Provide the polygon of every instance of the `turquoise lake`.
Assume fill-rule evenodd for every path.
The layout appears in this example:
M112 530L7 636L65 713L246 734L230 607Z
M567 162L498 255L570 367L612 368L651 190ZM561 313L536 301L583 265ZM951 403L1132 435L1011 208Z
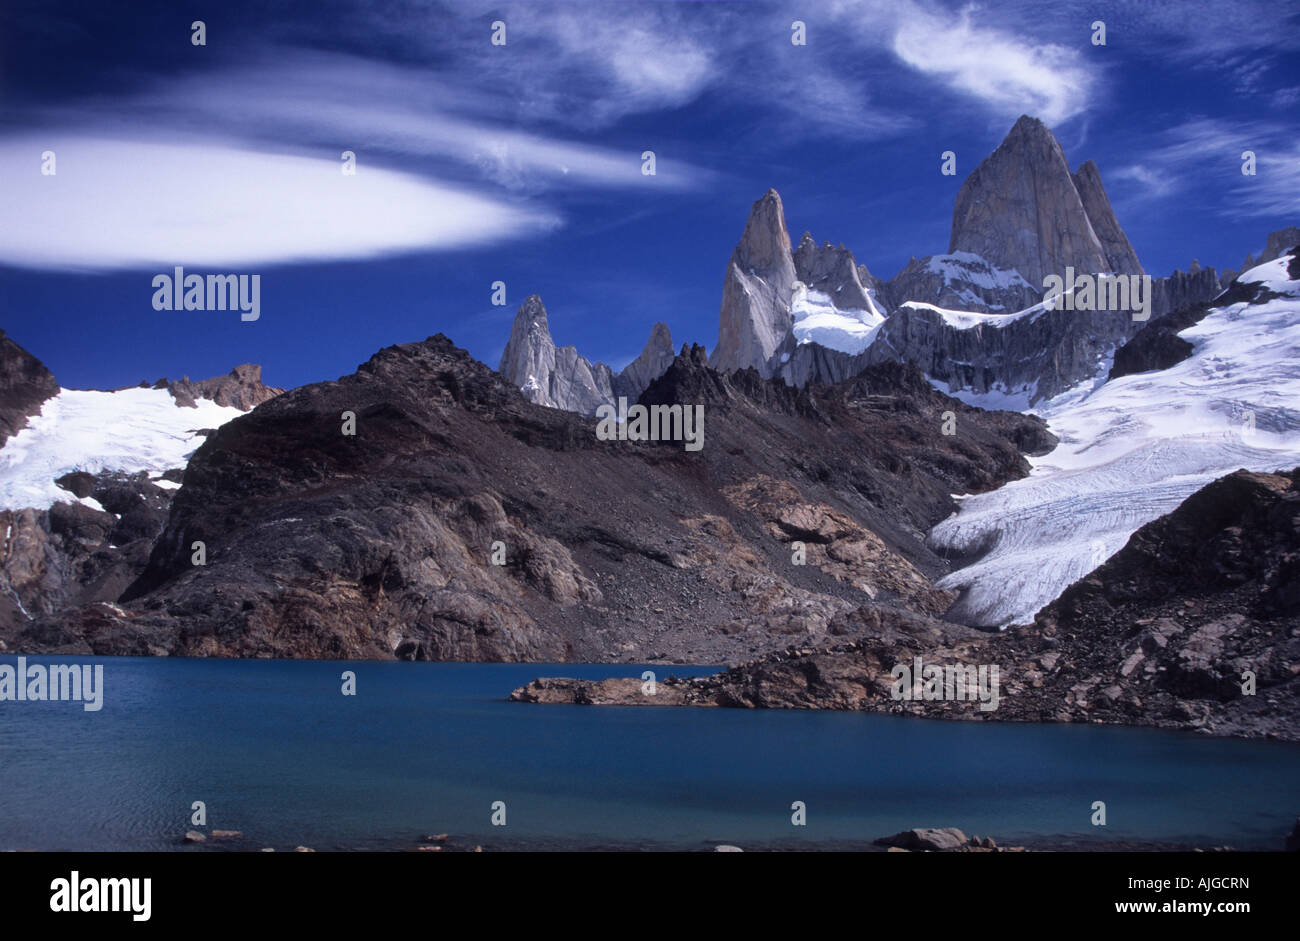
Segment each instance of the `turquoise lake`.
M206 803L208 828L240 830L249 838L239 848L406 849L431 832L489 848L707 848L713 841L772 848L848 847L913 826L954 826L1006 842L1032 840L1172 842L1277 849L1300 811L1300 746L1135 728L923 720L859 714L718 709L544 706L507 702L508 692L537 676L640 676L641 666L30 657L28 662L104 664L104 706L88 713L77 703L0 702L0 850L209 850L181 844L195 800ZM1091 826L1092 803L1106 803L1107 827ZM357 696L340 694L345 669L357 674ZM715 671L657 665L658 677ZM794 801L806 804L807 826L790 824ZM506 826L490 824L495 801L506 803Z

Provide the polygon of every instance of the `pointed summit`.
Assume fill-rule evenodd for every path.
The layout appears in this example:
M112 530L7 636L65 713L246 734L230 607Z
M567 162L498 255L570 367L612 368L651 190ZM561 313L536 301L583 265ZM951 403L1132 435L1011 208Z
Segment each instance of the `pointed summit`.
M555 345L550 334L547 313L539 295L533 294L528 297L518 309L509 338L503 351L498 371L523 391L526 397L539 404L553 404L549 399L549 378L555 364Z
M547 312L539 296L529 296L518 310L498 370L529 400L537 404L592 416L600 405L613 403L619 394L634 399L673 362L672 341L666 324L656 322L644 350L623 372L616 374L605 363L588 361L573 344L557 348L550 333Z
M774 374L773 356L794 325L790 309L796 275L792 251L780 195L770 188L752 207L743 234L733 253L725 274L718 343L709 362L714 368L725 372L753 366L766 378Z
M780 267L790 260L790 268L793 272L793 264L790 258L790 239L786 226L781 198L775 189L769 189L752 207L743 235L731 258L743 268L766 269Z
M625 396L634 402L652 382L664 373L674 360L673 344L669 328L663 322L657 322L653 326L649 337L641 353L614 378L613 388L616 396Z
M1110 266L1109 272L1119 274L1142 274L1143 270L1135 251L1119 224L1101 181L1100 173L1095 162L1089 160L1082 164L1072 178L1087 214Z
M1136 255L1115 218L1094 164L1081 167L1078 179L1071 173L1064 152L1049 128L1036 118L1021 116L998 148L975 169L963 184L955 202L949 252L972 252L1000 269L1014 270L1038 290L1047 274L1063 274L1068 265L1081 272L1142 273Z

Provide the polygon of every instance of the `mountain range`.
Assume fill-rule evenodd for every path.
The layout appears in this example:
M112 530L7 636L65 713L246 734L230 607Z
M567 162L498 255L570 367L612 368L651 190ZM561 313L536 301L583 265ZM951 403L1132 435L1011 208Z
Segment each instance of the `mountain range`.
M1074 170L1043 122L1024 116L958 191L948 252L916 258L883 282L841 244L789 238L781 196L771 189L755 202L725 270L716 346L674 345L666 325L656 322L641 354L621 372L555 344L539 294L521 304L496 372L440 336L381 349L350 375L285 391L265 385L253 364L201 382L160 380L114 391L64 390L38 359L0 333L0 651L72 654L729 664L730 673L674 686L665 703L895 709L877 694L890 656L997 657L1011 674L1007 717L1173 724L1229 734L1289 735L1296 716L1300 535L1294 470L1300 463L1300 229L1279 230L1237 273L1199 266L1153 280L1149 321L1124 310L1068 310L1043 296L1052 273L1146 276L1090 161ZM605 440L591 416L621 398L649 409L703 408L706 446L696 454L669 440ZM515 694L526 701L626 701L627 688L548 679ZM1229 682L1238 668L1255 670L1268 698L1242 705Z
M793 246L780 195L772 189L755 202L724 273L718 336L708 362L724 373L752 367L764 378L778 376L794 386L842 381L869 364L888 360L918 363L929 378L962 397L1015 396L1030 406L1097 377L1119 348L1143 326L1127 311L1042 310L1044 276L1068 271L1130 275L1146 274L1114 213L1095 164L1089 160L1072 173L1060 143L1042 121L1022 115L997 149L965 179L955 202L948 252L913 259L888 282L877 278L844 245L820 244L807 232ZM499 370L534 402L586 414L624 394L609 368L583 359L574 347L554 348L540 300L531 296L519 310ZM1151 279L1151 318L1213 299L1236 275L1191 263L1189 270ZM628 390L667 367L671 341L660 323L623 385ZM1250 258L1242 270L1272 258L1296 240L1294 230L1274 233L1260 259Z

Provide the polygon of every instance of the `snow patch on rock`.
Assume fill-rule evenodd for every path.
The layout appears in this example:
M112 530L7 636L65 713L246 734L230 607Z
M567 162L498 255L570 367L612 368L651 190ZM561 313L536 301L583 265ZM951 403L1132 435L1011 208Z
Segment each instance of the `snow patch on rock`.
M204 439L197 431L215 428L244 413L238 408L218 406L208 399L197 400L197 408L180 408L166 389L132 389L110 392L63 389L44 403L39 414L0 448L0 509L47 509L57 502L79 502L97 509L103 509L91 498L80 499L55 484L56 479L76 470L93 474L103 471L160 473L171 468L183 467Z

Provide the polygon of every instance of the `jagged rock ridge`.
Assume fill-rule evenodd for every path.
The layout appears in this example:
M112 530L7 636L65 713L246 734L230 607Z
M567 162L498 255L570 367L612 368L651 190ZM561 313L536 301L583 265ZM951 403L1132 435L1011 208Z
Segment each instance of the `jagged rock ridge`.
M507 344L503 351L498 371L517 387L528 400L536 404L592 416L600 405L612 404L620 395L634 401L648 383L662 373L674 357L670 332L665 324L656 322L642 353L619 374L603 363L587 361L574 346L556 347L550 332L547 312L539 295L530 295L517 312Z
M701 347L689 348L642 395L643 402L701 403L706 414L704 450L689 453L677 442L600 441L593 420L527 402L510 383L440 337L380 351L353 375L287 392L219 428L191 460L147 568L116 605L94 604L27 623L3 637L13 649L137 654L507 660L740 661L798 638L824 636L833 617L861 600L938 613L953 599L931 587L947 565L924 546L924 532L955 506L951 493L991 489L1028 471L1018 446L1046 447L1051 439L1037 418L973 410L933 390L915 368L886 363L835 389L797 390L748 370L727 377L707 368ZM356 413L356 437L341 435L339 417L345 409ZM945 411L956 412L962 436L941 434ZM206 565L191 564L195 540L207 545ZM795 541L803 542L807 564L792 564ZM493 564L495 543L504 547L503 565Z

